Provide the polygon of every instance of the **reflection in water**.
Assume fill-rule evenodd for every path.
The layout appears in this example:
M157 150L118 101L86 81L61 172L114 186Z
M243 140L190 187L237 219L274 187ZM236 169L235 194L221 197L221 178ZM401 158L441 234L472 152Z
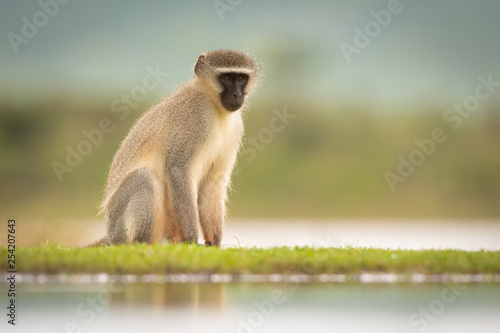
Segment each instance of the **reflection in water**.
M221 307L224 305L224 296L225 284L217 284L201 283L203 284L191 283L174 284L168 283L164 284L160 283L150 283L146 284L136 283L110 287L107 288L108 291L107 296L111 306L118 305L128 307L147 306L159 308L166 307L184 307L199 308L200 306ZM115 292L121 290L121 292Z
M500 283L466 284L369 284L343 283L290 284L274 283L179 283L41 284L19 283L18 288L18 332L143 332L147 331L192 332L330 332L428 332L500 332L498 325L498 314L500 310ZM0 293L6 295L7 284L0 282Z

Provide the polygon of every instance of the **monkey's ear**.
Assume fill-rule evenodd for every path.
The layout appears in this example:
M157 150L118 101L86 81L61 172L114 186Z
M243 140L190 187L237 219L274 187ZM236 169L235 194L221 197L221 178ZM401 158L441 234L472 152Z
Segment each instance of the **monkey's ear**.
M200 55L195 66L194 70L195 74L197 74L198 75L201 71L205 63L205 55Z

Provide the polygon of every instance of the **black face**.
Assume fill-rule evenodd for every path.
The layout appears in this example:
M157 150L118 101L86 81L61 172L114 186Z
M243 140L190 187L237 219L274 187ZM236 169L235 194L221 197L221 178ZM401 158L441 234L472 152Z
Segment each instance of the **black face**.
M220 93L221 102L225 109L229 111L235 111L242 107L245 97L245 87L248 82L249 77L247 74L239 73L224 73L219 76L219 80L223 86L223 90L221 94Z

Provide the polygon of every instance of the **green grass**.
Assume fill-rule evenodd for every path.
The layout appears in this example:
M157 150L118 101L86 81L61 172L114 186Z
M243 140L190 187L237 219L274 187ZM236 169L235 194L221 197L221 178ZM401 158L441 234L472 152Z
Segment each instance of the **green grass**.
M388 272L402 274L420 273L427 274L456 273L461 274L473 274L477 273L496 274L500 273L500 251L483 251L473 252L454 250L392 250L350 247L344 248L326 248L316 249L309 247L298 247L294 248L278 247L266 249L256 248L228 248L224 249L200 246L178 245L157 245L137 244L137 245L90 248L68 248L51 245L40 247L16 247L16 268L18 272L33 273L94 273L135 274L158 273L156 274L183 273L269 274L277 273L286 274L298 273L313 274L356 274L364 272ZM0 257L7 258L7 249L0 246ZM0 270L7 271L7 259L1 261Z

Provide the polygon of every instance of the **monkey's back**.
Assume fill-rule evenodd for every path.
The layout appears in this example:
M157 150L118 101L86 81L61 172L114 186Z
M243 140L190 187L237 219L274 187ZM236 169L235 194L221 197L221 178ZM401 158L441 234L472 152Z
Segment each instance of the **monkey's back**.
M209 137L210 128L216 121L216 116L214 112L199 112L202 106L209 104L204 95L188 84L180 87L172 94L143 114L135 123L121 144L113 159L108 176L105 193L105 199L114 193L115 189L127 175L134 170L144 166L154 170L162 176L166 167L166 159L175 159L176 163L182 163L189 159L193 153L200 149L201 144L204 140L199 139ZM181 114L180 110L188 110ZM187 94L186 90L191 90Z

